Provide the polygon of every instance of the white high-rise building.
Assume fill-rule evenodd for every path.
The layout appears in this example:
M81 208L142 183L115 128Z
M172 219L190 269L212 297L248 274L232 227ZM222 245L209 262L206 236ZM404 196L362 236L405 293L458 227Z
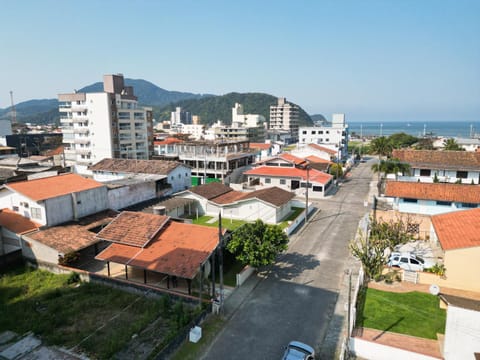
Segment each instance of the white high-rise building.
M299 109L297 105L287 102L285 98L278 98L278 104L270 106L270 130L285 130L290 132L292 136L296 137L298 133L299 119Z
M150 159L153 153L152 109L138 106L137 98L133 92L133 87L125 86L123 75L105 75L103 79L104 91L95 93L82 93L58 94L60 111L66 166L72 166L75 172L83 174L91 174L87 167L105 158Z

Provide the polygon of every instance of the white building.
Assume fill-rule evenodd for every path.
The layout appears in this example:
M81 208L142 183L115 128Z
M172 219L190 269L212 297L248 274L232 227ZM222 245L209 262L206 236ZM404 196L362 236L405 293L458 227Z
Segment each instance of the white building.
M104 91L97 93L81 93L59 94L59 108L61 115L60 121L62 125L63 141L65 145L65 158L67 166L72 166L77 173L89 174L87 167L105 158L148 159L153 155L152 109L139 107L137 99L133 92L133 88L124 85L123 75L105 75L103 81Z
M348 154L348 126L345 122L345 114L333 114L331 126L300 127L298 131L299 145L308 144L318 144L339 152L342 159Z
M290 132L292 136L296 137L298 133L299 119L299 109L297 105L287 102L285 98L278 98L278 104L270 106L270 130L285 130Z
M173 112L171 112L171 118L170 122L172 127L175 125L180 124L192 124L192 117L190 112L185 111L180 107L176 107L176 110Z
M190 135L190 137L194 140L199 140L203 138L204 134L205 126L201 124L185 124L187 125L183 125L181 129L181 133Z

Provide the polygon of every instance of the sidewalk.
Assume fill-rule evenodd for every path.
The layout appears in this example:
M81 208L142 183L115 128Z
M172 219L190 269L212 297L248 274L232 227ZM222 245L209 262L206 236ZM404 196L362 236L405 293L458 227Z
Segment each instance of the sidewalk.
M225 300L224 307L222 313L225 318L230 319L233 315L242 305L250 294L263 279L263 277L256 272L252 274L242 286L236 288Z

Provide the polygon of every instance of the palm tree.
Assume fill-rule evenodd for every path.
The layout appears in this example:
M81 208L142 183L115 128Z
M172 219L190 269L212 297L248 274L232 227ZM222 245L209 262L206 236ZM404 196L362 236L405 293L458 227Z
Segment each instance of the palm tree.
M373 139L370 144L370 151L374 154L376 154L380 156L380 157L384 156L388 156L391 154L393 147L392 145L386 137L385 138L384 136Z
M464 149L458 144L454 138L450 138L445 140L444 140L443 144L444 146L444 150L463 151Z

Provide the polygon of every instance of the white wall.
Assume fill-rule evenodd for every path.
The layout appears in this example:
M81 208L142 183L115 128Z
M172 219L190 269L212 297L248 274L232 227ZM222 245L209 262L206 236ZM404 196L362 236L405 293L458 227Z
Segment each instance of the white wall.
M118 210L156 197L156 186L155 181L150 181L148 182L138 183L110 189L109 188L107 193L109 208L116 210Z
M438 360L438 358L409 351L389 346L384 345L355 337L350 339L349 349L358 357L359 357L371 360L386 360L384 359L393 360ZM457 359L461 359L459 356Z
M415 203L410 202L406 202L402 199L396 199L394 203L394 209L398 209L398 211L405 213L410 213L428 215L435 215L440 214L469 209L472 208L465 208L459 203L452 202L450 205L437 205L436 201L430 200L419 200Z
M460 308L450 305L447 307L447 315L445 336L444 349L444 356L445 360L467 359L474 359L474 352L480 352L480 311L476 311Z
M105 158L113 158L113 145L111 131L111 108L108 93L86 93L86 101L88 108L89 127L90 131L89 136L91 138L92 162L95 163Z
M42 202L38 203L16 192L11 191L7 189L2 189L0 192L0 208L7 208L17 213L22 216L33 220L38 223L42 225L47 225L47 220L45 206ZM32 208L40 209L40 218L32 218ZM15 211L14 207L19 208Z
M57 250L51 248L43 244L28 237L28 235L22 235L22 252L23 256L27 258L35 261L35 260L47 262L55 264L58 264L58 258L59 254Z
M191 168L183 165L178 166L168 174L167 182L172 186L172 192L174 193L185 190L191 187Z
M223 208L222 215L224 218L228 218L239 219L246 221L254 221L260 218L263 222L271 224L276 224L278 221L280 210L273 206L262 201L255 199L250 199L247 201L242 201L234 205ZM213 208L209 203L209 210ZM215 214L218 215L218 212Z

